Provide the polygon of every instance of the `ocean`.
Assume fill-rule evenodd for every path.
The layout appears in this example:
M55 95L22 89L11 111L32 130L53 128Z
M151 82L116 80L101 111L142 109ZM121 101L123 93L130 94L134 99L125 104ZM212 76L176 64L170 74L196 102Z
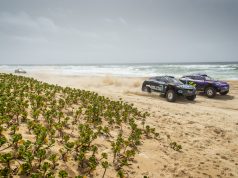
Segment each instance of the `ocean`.
M234 80L238 79L238 62L233 62L231 63L197 63L163 64L155 63L157 64L151 64L147 63L141 64L90 64L75 65L71 64L63 65L0 65L0 71L14 72L14 69L21 68L27 71L28 73L41 72L63 75L70 75L74 76L91 75L102 76L107 75L129 77L148 77L160 75L172 75L176 77L180 77L186 74L197 73L205 73L216 79Z

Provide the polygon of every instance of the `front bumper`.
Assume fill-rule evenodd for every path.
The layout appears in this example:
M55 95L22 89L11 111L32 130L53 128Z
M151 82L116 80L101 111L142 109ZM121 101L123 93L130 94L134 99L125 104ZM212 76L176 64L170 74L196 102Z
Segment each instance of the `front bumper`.
M229 91L229 86L224 86L226 87L221 87L220 90L220 92L224 92Z
M192 90L180 89L179 91L178 89L178 94L185 96L192 96L196 95L196 90Z
M229 85L222 85L217 87L219 93L220 92L224 92L229 91Z

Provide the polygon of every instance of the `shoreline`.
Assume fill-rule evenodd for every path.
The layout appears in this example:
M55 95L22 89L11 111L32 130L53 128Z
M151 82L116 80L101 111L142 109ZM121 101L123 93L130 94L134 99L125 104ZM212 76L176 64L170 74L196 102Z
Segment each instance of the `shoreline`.
M18 68L22 68L29 73L50 73L51 75L86 76L103 76L108 75L118 77L150 77L158 75L172 75L176 77L181 77L186 74L201 73L206 73L210 76L221 80L225 80L229 79L234 80L238 80L238 63L229 63L197 64L198 63L190 64L154 64L143 64L99 64L77 65L32 65L11 65L13 66L8 65L4 65L0 66L0 71L14 72L14 70Z
M64 73L59 74L51 72L42 71L38 72L27 72L26 74L22 74L16 73L13 71L1 70L0 68L0 73L3 73L16 75L20 75L28 77L37 77L41 76L50 77L54 76L57 77L79 78L83 78L83 77L87 78L88 77L99 78L103 78L107 77L114 78L131 79L147 79L154 76L130 76L122 75L106 74L86 74L88 73L82 74L62 74ZM229 79L218 79L216 80L221 80L229 82L229 81L234 82L238 81L238 77L237 79L233 79L231 78ZM174 76L176 77L174 78L180 78L178 77ZM172 76L174 75L172 74L171 74ZM159 74L158 76L160 76Z

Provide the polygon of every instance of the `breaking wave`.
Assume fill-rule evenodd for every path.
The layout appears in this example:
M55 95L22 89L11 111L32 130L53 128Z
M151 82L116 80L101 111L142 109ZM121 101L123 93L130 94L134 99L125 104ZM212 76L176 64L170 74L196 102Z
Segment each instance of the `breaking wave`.
M119 64L117 65L113 64L101 65L103 64L97 65L38 65L0 65L0 71L13 72L17 68L22 68L28 72L40 72L56 74L63 75L100 75L98 76L105 75L109 75L131 77L148 77L158 75L174 75L175 77L179 77L186 74L195 73L206 73L214 78L221 79L238 79L238 63L229 63L227 64L214 63L210 64Z

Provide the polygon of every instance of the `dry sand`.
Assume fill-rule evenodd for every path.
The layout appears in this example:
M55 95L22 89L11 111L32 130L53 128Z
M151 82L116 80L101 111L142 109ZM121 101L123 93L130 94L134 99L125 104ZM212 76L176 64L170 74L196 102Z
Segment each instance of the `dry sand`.
M127 78L107 76L103 77L77 76L64 76L35 73L26 75L45 82L66 86L94 91L114 99L122 98L126 101L132 103L143 111L147 111L152 115L146 120L160 132L160 141L150 140L145 140L143 144L140 148L140 152L136 157L136 162L134 166L135 177L149 176L150 178L167 177L238 177L238 81L230 81L231 87L231 92L226 96L217 95L213 100L199 94L194 102L179 97L175 104L167 102L165 98L155 93L149 94L141 92L141 84L144 78ZM175 141L183 147L181 152L175 151L169 147L169 141L166 135L169 135L172 141Z

